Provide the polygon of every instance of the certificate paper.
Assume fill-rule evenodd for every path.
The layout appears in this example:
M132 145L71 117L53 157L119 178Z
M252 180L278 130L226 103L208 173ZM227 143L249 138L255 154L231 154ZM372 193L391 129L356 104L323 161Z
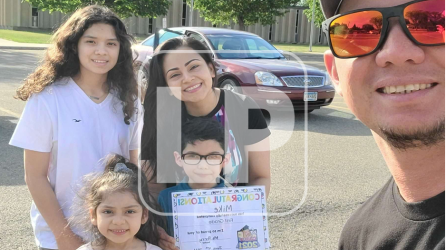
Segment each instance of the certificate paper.
M270 247L267 218L267 213L265 192L263 186L251 186L249 187L227 188L203 190L193 190L172 193L172 200L174 235L177 247L182 250L197 250L250 249L269 249Z

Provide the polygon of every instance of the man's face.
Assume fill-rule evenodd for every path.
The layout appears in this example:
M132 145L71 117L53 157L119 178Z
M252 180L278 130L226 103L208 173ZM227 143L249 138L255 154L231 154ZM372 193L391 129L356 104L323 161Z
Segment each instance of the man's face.
M367 126L378 134L383 135L383 131L390 131L402 135L410 135L431 130L444 120L445 114L445 46L419 46L410 41L403 31L396 18L391 18L387 38L380 51L370 55L358 58L344 59L334 58L331 53L326 52L325 57L327 69L331 76L338 90L353 113ZM405 0L378 0L374 1L344 0L340 9L340 14L352 10L373 7L390 7L409 2ZM397 90L408 89L414 84L425 85L426 89L404 94L385 94L382 88L389 87L396 88Z

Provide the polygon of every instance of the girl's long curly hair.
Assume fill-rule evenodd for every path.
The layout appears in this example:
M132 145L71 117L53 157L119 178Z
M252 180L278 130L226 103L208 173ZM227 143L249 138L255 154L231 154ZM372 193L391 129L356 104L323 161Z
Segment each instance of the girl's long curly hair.
M91 216L95 217L99 205L110 195L117 193L128 192L132 193L135 199L148 213L148 221L142 225L135 236L139 239L150 243L157 246L160 236L156 226L166 228L166 222L164 218L152 212L144 205L146 204L151 208L157 211L162 211L149 192L148 182L143 172L139 175L138 167L126 160L123 156L112 154L106 157L105 171L102 173L94 173L84 176L83 182L81 188L75 197L72 209L73 213L69 220L69 226L80 231L86 241L91 242L92 246L105 247L107 239L101 234L97 227L91 223ZM129 169L114 169L118 163L124 164Z
M40 66L31 74L25 79L23 85L17 89L15 98L25 101L29 99L32 94L41 92L44 88L50 85L54 82L64 77L72 77L76 75L80 72L80 64L77 52L78 43L84 32L94 24L99 23L109 24L113 27L120 44L120 49L117 64L108 72L107 81L109 89L114 91L123 104L124 122L130 124L129 120L135 112L135 103L138 93L137 83L133 63L133 57L131 45L135 40L127 31L124 24L112 11L105 7L96 5L92 5L78 10L70 16L68 20L57 29L52 38L52 44L47 51L45 57Z

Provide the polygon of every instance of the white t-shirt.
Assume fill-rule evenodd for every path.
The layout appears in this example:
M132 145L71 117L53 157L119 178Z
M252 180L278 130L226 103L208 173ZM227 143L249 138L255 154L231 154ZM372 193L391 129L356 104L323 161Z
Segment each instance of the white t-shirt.
M102 172L104 167L101 159L112 152L129 158L129 150L134 150L139 148L141 130L143 121L142 117L143 111L139 100L137 106L137 112L130 121L130 125L125 124L121 101L111 92L102 103L98 104L92 101L71 78L67 77L55 82L39 93L32 95L29 99L10 141L10 145L34 151L51 153L48 174L49 181L66 218L71 215L70 209L75 193L80 185L84 175L94 172ZM57 249L56 240L49 227L33 202L31 208L31 220L37 245L44 248Z
M157 246L151 244L147 242L145 242L146 248L145 250L163 250ZM86 244L78 248L77 250L94 250L92 246L91 247L91 243L87 243L89 244Z

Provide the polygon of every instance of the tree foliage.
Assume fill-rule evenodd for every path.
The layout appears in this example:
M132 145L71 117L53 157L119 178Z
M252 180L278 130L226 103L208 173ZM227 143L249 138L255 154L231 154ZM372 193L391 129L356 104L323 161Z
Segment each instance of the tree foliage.
M24 0L30 3L34 7L36 7L40 10L48 10L51 12L58 11L64 13L69 13L73 12L77 9L93 4L103 5L109 8L122 18L130 17L132 15L144 17L153 17L166 15L170 4L170 0Z
M297 4L301 0L194 0L194 9L198 9L207 22L208 20L214 24L221 24L226 25L233 21L238 24L240 30L244 30L246 25L250 25L258 23L265 25L271 25L275 23L277 16L282 16L289 11L289 7ZM190 0L188 0L189 6L190 4Z
M314 22L316 27L321 27L322 23L325 19L324 15L321 8L319 0L302 0L301 3L302 6L306 6L310 8L304 10L304 13L311 22L312 16L313 4L315 3L316 10L315 8Z
M383 19L382 16L376 16L378 17L374 17L370 19L370 23L374 24L379 32L380 31L381 31L383 23Z
M410 11L406 13L405 14L407 19L406 24L408 20L410 25L411 23L416 29L420 28L424 29L438 25L442 25L444 27L445 22L445 18L444 14L436 11L428 12L430 11Z

